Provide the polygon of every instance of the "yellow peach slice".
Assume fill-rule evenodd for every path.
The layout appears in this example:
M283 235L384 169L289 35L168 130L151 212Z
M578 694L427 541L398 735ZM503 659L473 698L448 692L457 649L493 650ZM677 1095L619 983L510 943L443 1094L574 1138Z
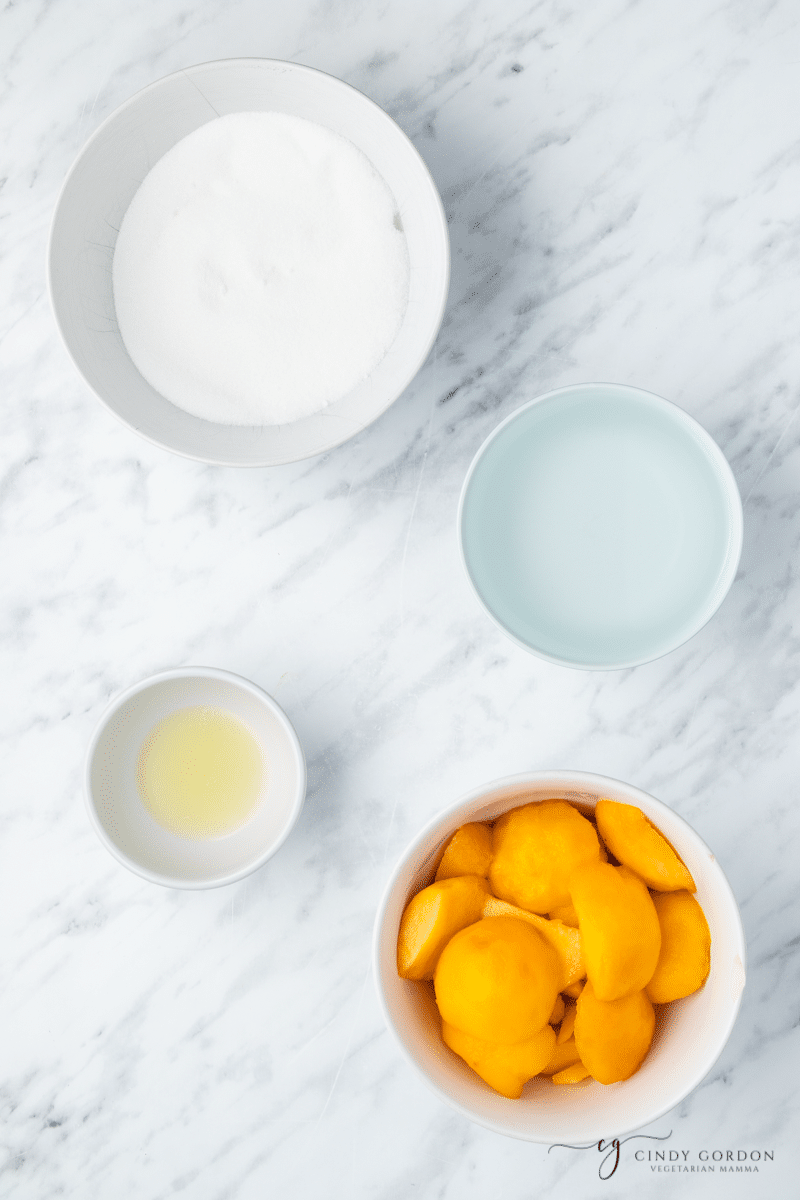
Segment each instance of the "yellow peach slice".
M585 980L581 980L573 984L567 986L561 989L564 996L572 999L577 1000L581 993L585 984Z
M599 860L600 846L594 826L571 805L558 799L530 803L507 812L496 821L493 830L493 857L489 877L495 896L540 915L570 903L570 877L577 867Z
M547 1075L553 1075L576 1063L580 1063L580 1057L573 1036L561 1043L557 1042L551 1057L545 1066L541 1069L540 1074Z
M560 920L565 924L574 928L578 928L578 917L573 905L571 903L567 905L559 906L549 912L548 915L551 920Z
M602 798L597 804L595 814L598 830L608 848L618 861L633 870L649 887L665 892L680 890L696 891L696 885L690 873L671 845L638 807Z
M485 1041L508 1044L530 1039L546 1025L559 990L560 965L553 947L528 923L506 915L482 919L455 934L441 952L434 976L436 1001L443 1020L464 1032Z
M530 1039L514 1044L497 1044L476 1038L443 1021L442 1036L448 1047L461 1057L491 1088L510 1099L519 1099L525 1083L539 1073L551 1057L555 1044L555 1034L549 1023Z
M561 1023L557 1039L558 1043L561 1044L567 1041L573 1036L576 1013L576 1005L572 1003L565 1007L565 1014Z
M551 920L488 895L484 902L482 913L483 917L498 916L510 916L527 922L540 932L557 953L561 967L559 991L586 977L586 968L582 952L580 931L557 921Z
M655 1013L651 1002L643 990L609 1002L598 999L590 980L578 1000L574 1034L580 1059L594 1079L604 1084L610 1084L627 1079L638 1069L651 1045L655 1022Z
M641 990L646 986L654 972L660 951L661 933L658 917L648 890L639 878L625 867L615 867L607 863L596 862L575 872L572 881L572 898L579 917L579 928L588 977L599 1000L611 1001Z
M553 1074L552 1079L552 1083L558 1085L575 1084L584 1081L590 1077L590 1072L582 1063L578 1062L557 1073Z
M660 924L662 937L658 963L646 989L652 1003L666 1003L690 995L703 985L709 973L711 937L707 921L698 901L687 891L677 891L652 895Z
M399 929L397 952L398 973L403 978L415 980L432 979L436 964L443 949L455 933L480 919L488 888L486 880L477 876L463 876L434 883L414 896L404 910Z
M492 831L490 826L479 823L468 823L456 830L445 847L444 853L435 876L436 881L448 878L466 875L475 875L487 877L492 859Z
M565 1003L563 997L559 994L556 998L553 1010L548 1020L548 1024L553 1025L560 1025L565 1015Z

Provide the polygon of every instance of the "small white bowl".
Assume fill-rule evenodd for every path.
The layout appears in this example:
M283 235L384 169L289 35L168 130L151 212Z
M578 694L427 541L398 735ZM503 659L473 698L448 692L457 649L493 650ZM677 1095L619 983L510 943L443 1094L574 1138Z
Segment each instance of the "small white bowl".
M85 797L89 818L102 843L118 861L148 881L170 887L189 889L211 888L235 882L260 867L279 849L290 833L302 809L307 786L304 754L294 729L277 703L258 686L236 675L212 668L194 667L164 672L138 683L114 699L102 715L88 748L85 769ZM241 719L255 736L268 767L253 815L236 831L216 839L181 838L159 825L146 810L137 788L136 769L142 743L153 726L173 711L192 706L217 707Z
M349 439L378 418L406 388L426 360L441 324L448 290L450 254L447 221L435 184L412 142L380 107L346 83L311 67L270 59L232 59L202 64L172 74L143 89L117 109L90 138L66 178L53 218L48 256L51 303L64 344L83 379L105 405L129 427L157 445L190 458L221 465L244 466L276 465L315 456ZM314 121L349 139L368 157L394 194L410 254L409 302L401 329L383 360L359 386L321 412L284 426L230 426L206 421L180 410L155 391L133 364L119 334L113 299L111 269L117 232L133 196L153 165L180 140L217 116L244 111L277 111Z
M376 917L373 951L375 981L384 1016L404 1055L436 1095L467 1118L495 1132L534 1142L592 1142L626 1133L661 1117L697 1086L717 1060L733 1028L745 982L745 939L737 905L724 873L703 840L672 809L630 785L594 774L561 771L513 776L474 790L430 821L403 854L390 879ZM438 1014L430 987L398 977L395 955L400 918L409 899L432 880L438 853L453 831L466 822L492 820L508 810L532 800L561 797L592 808L601 796L638 806L676 848L697 882L697 898L708 920L712 939L710 976L701 990L660 1010L653 1045L641 1068L629 1080L611 1086L593 1082L572 1086L554 1086L548 1079L537 1078L527 1084L520 1100L509 1100L495 1092L442 1042Z

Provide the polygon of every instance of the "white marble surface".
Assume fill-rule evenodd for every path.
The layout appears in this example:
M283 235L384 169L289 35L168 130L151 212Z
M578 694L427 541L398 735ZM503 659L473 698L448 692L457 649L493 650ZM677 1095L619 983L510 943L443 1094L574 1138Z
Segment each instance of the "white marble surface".
M673 1195L677 1186L636 1159L630 1142L611 1181L599 1182L597 1154L522 1144L487 1133L442 1106L413 1076L383 1027L370 979L369 946L374 909L393 860L429 814L481 782L523 770L565 766L611 774L647 789L688 818L719 856L739 900L749 942L749 980L739 1020L723 1056L698 1091L651 1129L698 1164L702 1149L773 1151L758 1175L681 1174L682 1195L797 1195L797 884L800 648L798 569L800 172L800 14L794 0L502 0L230 2L23 0L0 14L4 180L1 191L3 776L0 851L2 1196L12 1198L347 1198L475 1200ZM61 180L87 135L132 92L177 67L240 54L287 58L325 69L359 87L396 117L430 165L450 218L454 271L446 322L430 359L411 388L373 428L325 457L285 469L247 471L206 468L159 451L120 426L87 392L57 342L43 273L48 223ZM497 422L530 396L555 386L597 378L641 385L682 405L708 428L730 458L745 501L745 547L739 577L716 619L685 648L654 664L617 674L571 672L536 661L501 636L480 611L461 576L453 530L459 488L471 456ZM250 676L283 703L307 750L311 784L303 818L280 854L256 875L229 888L197 895L154 888L117 866L90 831L81 802L81 757L98 715L112 694L155 670L198 661Z

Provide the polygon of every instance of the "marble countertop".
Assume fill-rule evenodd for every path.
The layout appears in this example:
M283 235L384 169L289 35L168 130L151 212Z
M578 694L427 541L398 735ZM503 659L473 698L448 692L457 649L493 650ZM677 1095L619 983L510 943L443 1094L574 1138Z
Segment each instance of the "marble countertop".
M402 4L260 0L104 4L97 0L28 0L3 9L0 349L3 399L2 468L3 776L0 851L1 1194L11 1200L122 1198L463 1200L659 1196L672 1186L639 1149L662 1146L680 1153L682 1196L798 1194L797 864L800 683L798 272L800 267L800 17L793 0L595 0L409 0ZM43 280L48 225L63 176L86 138L129 95L167 72L207 59L246 55L285 58L325 69L361 89L397 119L430 166L450 220L454 272L444 328L413 386L370 429L324 457L280 469L222 470L179 459L140 440L97 403L75 373L56 335ZM466 790L501 776L543 768L578 768L626 779L676 808L713 848L736 893L749 942L749 979L737 1025L721 1058L696 1092L645 1132L668 1141L625 1143L613 1178L598 1179L599 1154L513 1142L470 1124L430 1095L401 1057L380 1016L368 962L373 913L393 862L423 822ZM652 664L617 673L580 673L537 661L503 637L479 609L460 570L454 528L459 489L473 453L501 419L538 392L587 379L630 383L674 400L706 426L730 460L744 500L745 541L739 576L716 618L685 647ZM309 761L309 794L300 822L278 856L244 882L193 894L152 887L115 863L89 828L80 794L83 750L110 697L149 673L190 662L247 675L277 698L297 728ZM745 1154L760 1173L719 1171Z

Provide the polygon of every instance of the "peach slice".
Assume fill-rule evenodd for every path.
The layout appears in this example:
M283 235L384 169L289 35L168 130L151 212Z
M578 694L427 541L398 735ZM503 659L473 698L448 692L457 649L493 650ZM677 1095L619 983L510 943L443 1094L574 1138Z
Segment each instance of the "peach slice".
M551 920L488 895L484 902L482 914L484 917L497 916L510 916L527 922L540 932L557 953L561 967L560 991L586 977L586 968L582 951L580 931L558 921Z
M492 831L490 826L479 823L468 823L457 829L448 842L435 876L436 881L448 878L466 875L488 876L492 858Z
M545 1075L553 1075L574 1064L579 1063L580 1059L574 1037L570 1038L561 1043L557 1042L551 1057L545 1066L539 1072Z
M555 1045L555 1034L549 1023L531 1038L515 1044L497 1044L476 1038L443 1021L442 1036L445 1043L469 1065L494 1090L511 1099L518 1099L526 1082L540 1072L550 1059Z
M696 891L696 885L686 866L669 843L638 807L602 798L596 805L595 815L599 832L607 846L616 859L639 875L649 887L665 892L680 890Z
M482 919L455 934L442 950L434 976L436 1001L443 1020L463 1032L485 1041L508 1044L530 1039L547 1024L559 990L560 966L556 953L546 940L528 923L509 916L495 916Z
M581 1082L590 1077L590 1072L582 1063L578 1062L557 1073L553 1074L552 1079L553 1084L559 1085L574 1084Z
M507 812L495 822L493 833L493 859L489 876L494 894L504 900L536 913L545 914L558 907L570 903L570 879L575 868L600 859L600 846L594 826L569 803L557 799L530 803Z
M580 1059L594 1079L604 1084L619 1082L629 1078L638 1069L651 1045L655 1023L655 1014L651 1001L643 990L609 1002L598 1000L590 980L578 1000L574 1036Z
M557 1039L558 1043L561 1044L567 1041L573 1036L576 1013L576 1004L569 1004L565 1009L565 1014L562 1020Z
M570 927L578 928L578 917L573 905L571 904L556 907L547 914L551 920L559 920Z
M398 974L403 978L414 980L432 979L440 954L455 933L480 919L484 903L488 895L488 886L486 880L477 876L463 876L433 883L415 895L404 910L399 929L397 951Z
M625 867L615 867L607 863L596 862L575 872L572 881L572 896L579 918L583 952L588 977L599 1000L611 1001L641 990L647 985L656 967L661 943L661 932L658 917L648 890L639 878Z
M653 900L660 924L662 937L660 954L655 971L645 989L652 1003L666 1003L690 995L703 985L709 973L711 937L707 921L699 903L688 891L675 891L654 895Z
M566 1006L563 997L559 994L556 998L555 1004L548 1020L549 1025L560 1025L564 1018Z

